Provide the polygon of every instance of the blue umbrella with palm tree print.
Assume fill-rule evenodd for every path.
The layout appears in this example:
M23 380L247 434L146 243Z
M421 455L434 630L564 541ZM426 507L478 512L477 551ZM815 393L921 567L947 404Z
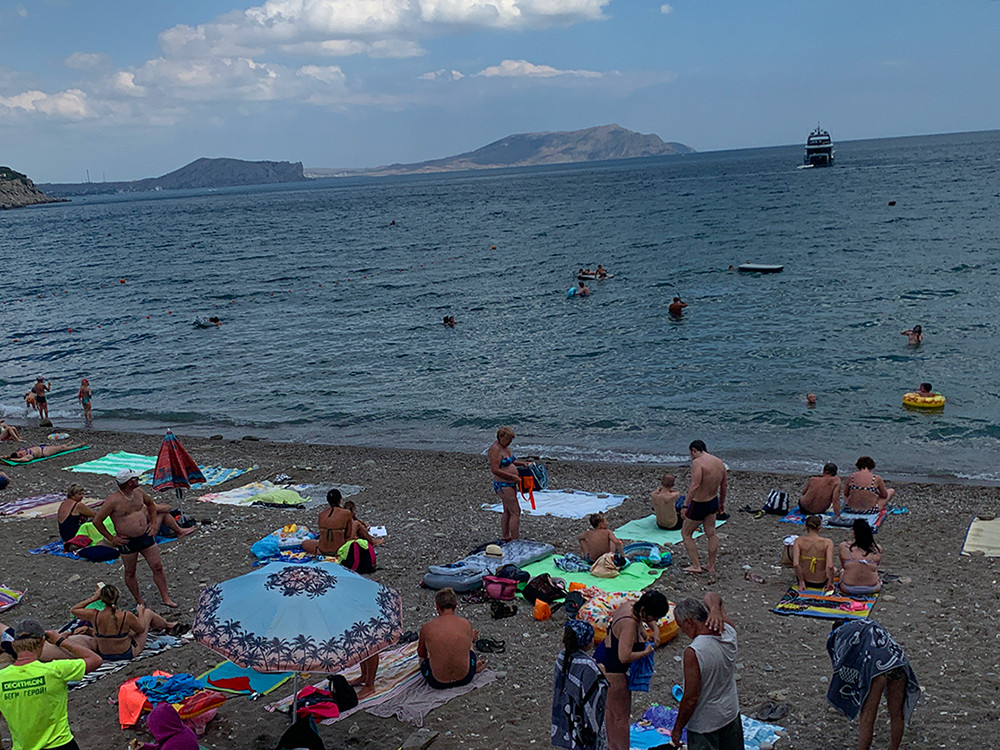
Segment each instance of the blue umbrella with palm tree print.
M402 631L402 601L399 593L337 564L324 562L315 564L275 563L256 569L244 575L206 588L200 595L192 631L198 641L240 666L262 672L313 672L336 673L352 666L396 643Z

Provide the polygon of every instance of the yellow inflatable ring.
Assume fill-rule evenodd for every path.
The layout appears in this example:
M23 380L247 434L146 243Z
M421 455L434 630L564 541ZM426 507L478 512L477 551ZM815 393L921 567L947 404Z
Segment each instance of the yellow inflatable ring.
M922 396L914 392L909 392L904 395L902 399L903 405L911 407L927 409L942 408L945 406L946 400L944 396L938 393L931 396Z

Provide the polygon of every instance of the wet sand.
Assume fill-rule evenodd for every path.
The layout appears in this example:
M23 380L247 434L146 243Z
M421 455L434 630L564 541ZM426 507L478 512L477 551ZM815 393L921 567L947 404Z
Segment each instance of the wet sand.
M994 745L1000 713L1000 616L997 559L959 556L969 521L979 512L998 513L1000 488L889 482L910 514L890 516L877 539L886 549L881 571L900 577L887 582L873 613L906 648L924 692L904 740L910 747ZM295 481L354 483L367 489L354 498L363 521L389 529L373 578L403 593L405 629L416 629L433 614L433 592L418 586L428 564L457 560L475 545L499 536L500 515L479 508L493 499L485 455L208 439L180 436L198 463L259 468L216 489L224 489L285 472ZM711 589L721 593L740 634L739 690L742 711L749 714L774 691L784 690L795 710L782 722L789 732L777 748L830 748L853 746L857 726L829 710L825 695L831 670L825 644L830 622L770 613L794 575L778 565L782 538L801 529L768 516L758 520L736 510L746 504L759 508L771 487L798 494L802 477L744 472L730 474L728 509L734 516L720 531L722 550L717 575L683 574L687 559L680 545L673 547L674 563L655 585L673 601ZM486 636L507 641L507 653L484 657L502 679L454 700L429 715L426 726L441 733L433 748L549 747L552 663L559 648L564 615L558 611L550 621L536 622L525 605L515 617L493 621L486 604L468 604L459 609ZM190 492L181 506L192 517L212 520L191 537L163 547L170 589L183 620L190 623L201 587L249 571L251 543L288 522L315 524L315 511L237 508L198 502ZM20 605L0 615L6 624L31 615L56 628L69 620L68 607L91 594L97 581L122 584L121 565L93 564L27 552L58 537L55 520L2 519L0 583L29 592ZM149 739L143 731L119 731L114 700L121 681L158 669L199 674L222 660L213 651L195 643L142 660L70 696L70 724L82 748L123 747L132 736ZM130 433L72 431L71 440L86 440L93 449L26 466L2 468L12 478L0 501L64 490L73 480L85 484L91 497L112 492L112 478L59 470L114 450L156 455L161 437ZM664 466L558 462L547 462L552 487L628 494L632 498L608 513L611 528L649 513L647 498ZM290 683L263 699L231 698L210 724L203 745L236 750L272 750L288 717L263 711L264 704L291 693ZM362 713L320 730L328 747L398 748L413 729L407 725ZM673 705L669 688L679 680L684 635L659 649L651 693L634 695L633 720L653 701ZM522 516L521 537L554 543L558 552L572 551L585 520ZM139 580L150 607L160 604L148 570L140 561ZM876 748L888 742L885 714L877 725ZM22 434L34 444L50 431L24 427ZM766 580L764 585L744 580L744 564ZM682 488L687 485L687 467L672 467ZM837 542L849 537L849 529L825 531Z

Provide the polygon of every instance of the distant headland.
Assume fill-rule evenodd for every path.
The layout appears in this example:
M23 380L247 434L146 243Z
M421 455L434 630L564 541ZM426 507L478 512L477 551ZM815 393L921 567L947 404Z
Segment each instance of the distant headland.
M162 176L126 182L114 182L55 184L38 185L46 192L58 196L74 196L168 190L230 187L306 181L301 162L249 161L227 158L201 158L181 168Z
M355 176L381 176L478 170L578 163L693 153L694 149L682 143L664 141L655 134L642 134L611 124L573 131L527 133L511 135L473 151L439 159L409 164L398 164L362 169L306 168L307 177Z
M0 166L0 210L24 207L31 205L59 202L63 202L62 198L52 197L41 190L25 175L5 166Z

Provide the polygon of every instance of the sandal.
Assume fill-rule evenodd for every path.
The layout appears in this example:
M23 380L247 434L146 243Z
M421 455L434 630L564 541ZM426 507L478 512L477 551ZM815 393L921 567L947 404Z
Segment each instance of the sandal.
M482 653L505 653L505 641L501 640L496 640L488 638L479 638L474 643L476 650Z

